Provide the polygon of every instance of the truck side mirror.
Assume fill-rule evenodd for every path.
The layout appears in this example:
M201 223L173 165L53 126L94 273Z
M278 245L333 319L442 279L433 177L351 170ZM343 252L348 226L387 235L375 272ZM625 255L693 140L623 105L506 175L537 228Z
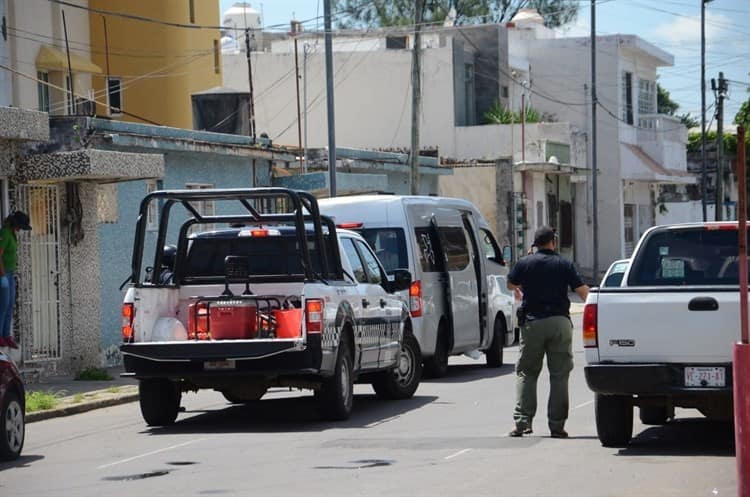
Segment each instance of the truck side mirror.
M390 282L390 293L406 290L410 288L412 281L412 275L408 270L404 269L395 269L393 273L393 278Z

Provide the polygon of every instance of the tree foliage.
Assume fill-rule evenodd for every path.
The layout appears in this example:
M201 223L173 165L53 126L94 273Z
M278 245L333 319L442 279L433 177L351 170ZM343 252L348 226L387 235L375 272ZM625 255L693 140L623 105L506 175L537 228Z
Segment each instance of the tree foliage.
M740 108L734 119L734 124L740 125L744 127L746 131L750 130L750 98L743 103Z
M688 128L688 129L696 127L699 125L698 119L689 113L677 114L676 113L679 108L679 104L671 99L670 93L657 82L657 112L660 114L665 114L679 118L680 122Z
M680 105L672 100L670 94L661 84L657 83L657 112L660 114L665 114L673 116L678 109Z
M559 27L574 21L577 16L579 2L575 0L424 0L424 23L443 23L452 7L456 12L456 25L508 22L522 8L536 9L543 18L547 27ZM415 12L415 0L373 0L367 3L360 0L333 0L333 11L343 13L337 22L339 28L358 28L374 26L405 26L414 24Z

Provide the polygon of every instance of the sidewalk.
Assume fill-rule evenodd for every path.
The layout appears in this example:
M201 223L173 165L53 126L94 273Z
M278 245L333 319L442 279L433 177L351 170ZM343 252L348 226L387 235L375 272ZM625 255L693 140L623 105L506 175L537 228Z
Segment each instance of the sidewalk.
M138 401L137 380L120 377L121 367L107 369L112 380L94 381L83 381L75 380L73 375L58 375L43 378L40 382L25 383L26 392L47 392L56 394L60 397L57 406L51 409L26 413L26 422L29 423L55 417L70 415L104 407L130 402Z

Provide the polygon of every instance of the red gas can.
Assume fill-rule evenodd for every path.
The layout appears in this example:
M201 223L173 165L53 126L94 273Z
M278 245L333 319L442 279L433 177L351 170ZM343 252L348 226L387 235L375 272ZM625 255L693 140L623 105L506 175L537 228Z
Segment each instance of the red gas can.
M257 309L254 303L238 300L227 300L225 301L200 301L189 305L188 328L188 334L191 339L211 339L215 340L228 339L245 339L254 338L257 333Z

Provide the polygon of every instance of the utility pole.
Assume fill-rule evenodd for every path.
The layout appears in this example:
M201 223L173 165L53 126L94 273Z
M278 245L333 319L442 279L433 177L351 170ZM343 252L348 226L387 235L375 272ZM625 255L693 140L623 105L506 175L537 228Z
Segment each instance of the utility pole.
M703 222L707 221L707 170L706 147L706 99L705 94L706 90L705 69L705 4L712 0L700 0L701 4L701 159L702 163L701 186L702 208Z
M592 158L591 162L592 166L592 202L593 206L592 211L593 235L593 260L592 277L596 283L599 278L599 256L598 251L599 247L598 222L598 204L597 181L597 115L596 72L596 0L591 0L591 113L592 123L591 128Z
M70 81L70 92L67 96L68 100L70 104L72 115L76 115L77 114L75 98L74 83L74 77L71 64L70 52L67 28L65 13L62 9L62 17L64 32L66 51L68 70L68 77Z
M325 47L326 81L327 109L328 133L328 155L329 171L330 197L336 197L336 161L335 128L334 86L333 75L332 25L331 20L331 9L330 0L324 0L324 13Z
M723 104L728 88L728 82L724 79L723 72L719 72L718 87L715 79L711 80L712 89L715 93L717 102L716 118L717 116L717 133L716 156L717 163L716 172L716 187L715 210L715 220L719 221L723 220L723 203L724 197L723 186L724 180L723 151L724 147L723 138Z
M298 54L298 34L301 29L301 23L293 20L291 23L291 30L294 37L295 76L296 84L297 115L298 139L298 150L300 166L302 165L303 158L302 137L301 111L300 96L300 76Z
M250 125L249 134L252 138L253 143L255 143L256 137L256 131L254 109L254 101L253 78L252 72L251 51L250 36L251 30L247 26L245 29L245 36L246 56L248 68L249 90L249 113Z
M413 195L419 195L419 159L420 137L419 133L421 110L421 27L423 20L423 14L424 0L415 0L415 22L414 43L412 55L412 71L411 75L412 95L411 138L411 147L409 159L410 165L410 193Z

